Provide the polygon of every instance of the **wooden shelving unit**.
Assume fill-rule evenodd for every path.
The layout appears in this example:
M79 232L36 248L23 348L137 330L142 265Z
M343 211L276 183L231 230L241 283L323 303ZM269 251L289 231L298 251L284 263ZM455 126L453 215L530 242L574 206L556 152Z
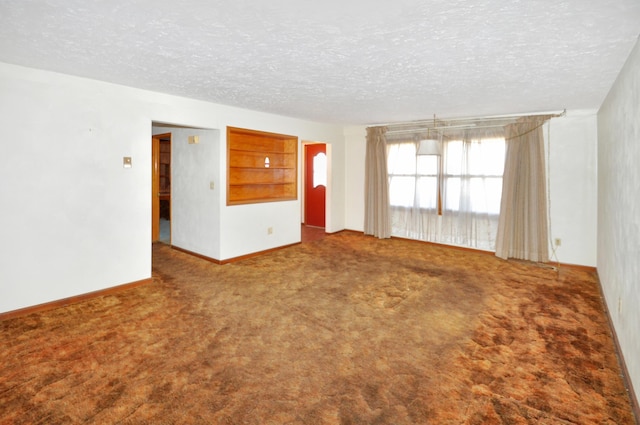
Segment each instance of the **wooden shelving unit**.
M292 136L238 128L228 127L227 132L228 173L227 178L227 205L293 200L297 199L297 152L298 140L296 136Z
M158 165L159 169L159 186L158 195L160 199L160 218L170 219L170 206L171 184L171 142L170 138L164 139L161 138L159 144L159 161Z

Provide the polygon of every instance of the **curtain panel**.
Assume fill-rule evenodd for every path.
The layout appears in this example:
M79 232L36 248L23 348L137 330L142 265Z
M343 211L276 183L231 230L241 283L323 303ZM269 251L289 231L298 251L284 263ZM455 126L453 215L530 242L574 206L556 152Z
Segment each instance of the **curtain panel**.
M541 262L549 261L546 181L544 147L542 126L551 116L523 117L515 123L505 126L506 153L500 213L496 241L496 256L506 259L513 258Z
M372 235L382 239L391 237L391 226L389 208L389 195L387 165L387 150L385 137L386 127L369 127L367 130L367 138L365 162L365 208L364 233L368 235Z
M504 130L500 127L491 129L467 130L454 129L440 133L440 154L418 154L419 135L387 137L388 151L388 170L390 178L390 207L392 235L419 240L463 246L494 251L502 186L502 174L504 163Z

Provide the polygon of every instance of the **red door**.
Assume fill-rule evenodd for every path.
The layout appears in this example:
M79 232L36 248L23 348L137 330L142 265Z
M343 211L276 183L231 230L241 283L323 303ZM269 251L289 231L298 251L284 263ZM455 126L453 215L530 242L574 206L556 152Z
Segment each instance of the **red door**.
M325 228L325 205L327 171L326 152L326 144L307 144L305 147L305 224L311 226L320 227Z

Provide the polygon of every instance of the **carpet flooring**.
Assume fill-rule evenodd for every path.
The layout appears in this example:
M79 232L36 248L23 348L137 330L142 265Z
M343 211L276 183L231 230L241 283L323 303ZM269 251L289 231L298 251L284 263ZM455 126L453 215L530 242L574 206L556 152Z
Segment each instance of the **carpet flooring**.
M153 283L71 305L0 322L0 423L5 424L623 424L635 423L594 274L588 271L561 268L559 272L532 264L501 260L489 255L399 239L381 240L344 231L311 243L301 244L227 265L215 265L156 243L153 247Z

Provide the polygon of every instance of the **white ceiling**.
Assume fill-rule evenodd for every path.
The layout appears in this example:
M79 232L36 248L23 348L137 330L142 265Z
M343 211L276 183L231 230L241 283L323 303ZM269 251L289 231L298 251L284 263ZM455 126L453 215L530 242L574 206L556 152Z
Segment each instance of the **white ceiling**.
M346 124L365 124L426 119L436 115L444 118L561 110L599 108L640 34L640 1L636 0L387 0L253 0L0 0L0 61L44 69L224 104L318 121Z

